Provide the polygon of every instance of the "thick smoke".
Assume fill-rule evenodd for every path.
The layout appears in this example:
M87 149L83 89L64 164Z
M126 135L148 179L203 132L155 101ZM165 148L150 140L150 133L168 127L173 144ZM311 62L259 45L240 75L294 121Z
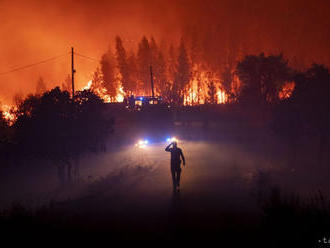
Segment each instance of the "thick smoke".
M294 0L289 1L281 0L268 1L258 0L250 1L244 0L224 1L207 0L153 1L149 0L137 1L63 1L5 1L0 1L0 14L2 18L0 29L1 40L0 45L0 73L21 66L62 54L69 53L70 47L74 46L77 52L99 59L108 48L109 43L114 44L115 36L119 34L127 51L137 50L137 45L143 36L154 37L158 44L179 43L181 38L195 42L190 46L197 45L203 47L202 53L193 56L201 56L213 66L230 63L248 53L283 53L294 67L303 68L314 62L330 65L329 51L330 37L328 16L330 4L327 0L308 1ZM70 72L70 58L68 54L58 60L12 73L0 76L0 96L2 102L10 102L16 93L25 94L35 92L38 80L42 76L48 88L62 84ZM77 88L81 87L89 81L98 63L77 57L76 61L77 73Z

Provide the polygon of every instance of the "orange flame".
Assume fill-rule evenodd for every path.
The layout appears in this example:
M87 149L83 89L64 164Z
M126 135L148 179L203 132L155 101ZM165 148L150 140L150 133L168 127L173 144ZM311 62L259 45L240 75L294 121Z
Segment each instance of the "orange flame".
M9 125L13 125L17 118L15 114L14 113L16 107L11 107L8 105L3 105L1 106L3 118L7 121Z
M227 102L228 98L226 93L224 92L226 91L220 90L217 92L217 103L220 104L225 104Z
M89 81L88 81L87 85L82 88L82 90L89 90L91 88L92 84L92 80L91 80Z
M201 69L198 65L193 65L193 76L189 83L188 87L186 90L186 94L184 98L184 105L195 105L204 104L208 102L209 98L214 97L215 99L215 103L219 104L223 104L228 101L228 97L225 91L221 87L221 81L219 76L206 70ZM213 82L214 91L212 94L210 86ZM215 94L212 96L210 95Z
M102 87L98 87L93 89L94 93L98 95L105 103L118 102L123 102L125 94L122 86L121 84L117 90L117 92L118 92L114 99L111 99L110 95L108 93L106 88ZM80 89L82 90L88 90L92 88L92 80L91 80L87 82L85 86Z
M290 98L295 88L295 82L286 82L282 87L279 92L279 99L281 100L285 99Z

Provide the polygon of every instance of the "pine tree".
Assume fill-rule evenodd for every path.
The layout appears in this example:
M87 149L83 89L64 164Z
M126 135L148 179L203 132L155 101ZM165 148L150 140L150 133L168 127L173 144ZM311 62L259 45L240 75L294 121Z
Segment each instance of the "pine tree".
M188 55L185 48L182 39L181 42L179 49L179 53L176 72L173 88L174 92L175 100L176 104L183 104L183 100L185 92L186 87L189 83L191 76L191 67L189 61Z
M137 57L138 65L138 72L139 80L142 82L143 88L142 90L146 93L151 94L150 79L150 75L151 55L151 51L149 43L146 37L143 37L140 43L139 44Z
M132 90L131 94L137 94L138 87L137 82L138 74L137 63L135 55L133 52L131 52L128 58L127 62L129 70L129 85L130 85Z
M173 45L170 45L168 53L167 65L168 79L170 81L173 83L175 78L177 63L177 55L175 49Z
M156 90L162 95L165 93L166 89L167 76L166 73L166 65L164 57L161 51L158 54L157 60L154 64L155 84Z
M96 91L102 89L103 87L103 76L101 71L99 67L97 67L96 70L93 75L91 89L92 91Z
M110 48L110 46L108 50L102 57L101 60L101 69L103 76L103 82L108 94L113 101L117 93L117 85L115 77L115 60Z
M233 75L231 70L229 66L225 66L224 71L223 70L221 77L222 75L222 85L225 91L228 95L231 93L231 86L233 79Z
M128 65L127 56L126 51L122 43L122 41L120 37L118 35L116 38L116 54L117 62L120 74L121 74L122 78L121 82L125 93L128 95L132 94L133 90L133 85L129 84L131 83L130 78L130 73Z

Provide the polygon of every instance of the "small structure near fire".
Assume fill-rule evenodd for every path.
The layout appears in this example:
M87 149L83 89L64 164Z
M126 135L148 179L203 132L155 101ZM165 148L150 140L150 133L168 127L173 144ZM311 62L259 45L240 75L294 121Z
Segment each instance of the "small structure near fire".
M150 64L150 76L151 88L152 96L136 96L136 97L133 95L123 100L126 104L126 108L130 109L131 110L139 110L139 111L147 107L158 106L164 105L163 104L162 97L159 97L155 96L154 91L154 87L153 76L152 67Z
M163 102L162 97L150 96L135 96L133 95L129 97L124 99L125 105L126 103L126 108L130 109L131 110L141 110L146 107L151 106L155 106L155 105L159 106L163 104Z

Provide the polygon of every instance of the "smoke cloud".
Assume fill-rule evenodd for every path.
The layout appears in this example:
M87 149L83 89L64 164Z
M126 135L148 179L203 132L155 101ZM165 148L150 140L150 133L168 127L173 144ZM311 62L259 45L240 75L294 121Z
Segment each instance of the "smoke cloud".
M299 0L273 0L269 1L257 0L252 1L244 0L195 0L159 1L145 0L135 1L131 0L93 1L84 0L80 1L44 1L38 0L30 1L0 0L0 7L0 73L8 71L14 68L30 64L59 55L66 55L56 60L26 69L6 74L0 75L0 101L10 103L15 93L26 94L34 92L39 78L43 77L48 88L61 84L70 72L70 59L69 52L72 45L79 53L98 59L108 48L109 44L114 45L114 39L116 35L120 35L127 50L136 50L138 43L145 34L149 39L152 35L159 44L179 43L181 36L196 34L196 39L205 47L203 56L208 57L212 60L224 53L224 48L234 50L242 54L265 52L266 53L282 53L289 58L291 63L298 68L303 68L314 62L330 65L330 33L329 29L330 23L328 16L330 8L330 2L326 0L305 1ZM77 57L76 62L78 89L85 85L98 65L98 62Z

